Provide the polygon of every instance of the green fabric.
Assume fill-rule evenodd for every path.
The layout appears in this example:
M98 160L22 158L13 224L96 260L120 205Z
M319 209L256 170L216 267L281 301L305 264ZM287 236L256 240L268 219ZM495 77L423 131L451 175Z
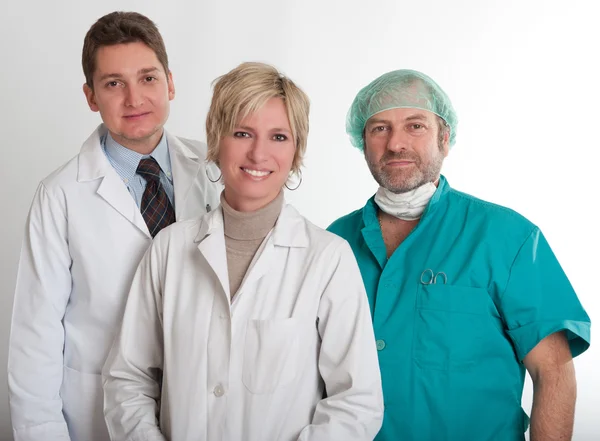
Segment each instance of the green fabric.
M384 391L385 411L383 426L376 441L452 441L523 440L529 419L521 407L525 370L521 360L539 341L553 332L565 330L574 357L588 349L590 338L590 320L543 235L537 227L512 210L479 200L451 188L442 176L438 188L417 226L388 260L377 217L377 207L371 198L364 207L334 222L328 229L349 241L358 261L369 299L376 337ZM446 274L447 285L439 275L435 284L424 285L420 281L423 270Z
M362 151L364 147L363 133L367 122L372 116L383 111L396 108L415 108L430 111L443 119L450 130L449 147L455 145L458 120L456 113L448 96L433 80L423 73L411 70L398 70L384 74L359 91L351 106L347 115L346 130L353 145Z

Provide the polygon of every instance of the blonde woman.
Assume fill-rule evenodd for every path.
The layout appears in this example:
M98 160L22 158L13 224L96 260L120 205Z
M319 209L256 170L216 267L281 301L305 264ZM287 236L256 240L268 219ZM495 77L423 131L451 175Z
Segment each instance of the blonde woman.
M282 188L300 171L308 133L309 99L294 83L268 64L244 63L217 80L207 120L208 157L219 166L224 187L219 208L197 220L177 223L158 235L140 265L129 296L121 330L104 370L105 413L112 440L228 441L373 440L381 425L383 408L380 376L368 302L357 265L348 243L309 222L284 200Z

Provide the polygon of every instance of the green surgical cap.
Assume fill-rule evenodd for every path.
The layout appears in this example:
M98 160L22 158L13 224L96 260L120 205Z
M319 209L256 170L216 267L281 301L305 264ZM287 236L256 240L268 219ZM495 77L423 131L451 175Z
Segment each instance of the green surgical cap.
M364 150L364 142L363 133L367 122L373 115L390 109L401 108L415 108L429 111L441 117L446 123L450 130L449 146L453 146L456 138L457 117L450 100L446 94L431 78L424 74L413 70L396 70L385 74L376 79L358 93L351 106L347 116L346 131L350 137L352 144L360 150Z

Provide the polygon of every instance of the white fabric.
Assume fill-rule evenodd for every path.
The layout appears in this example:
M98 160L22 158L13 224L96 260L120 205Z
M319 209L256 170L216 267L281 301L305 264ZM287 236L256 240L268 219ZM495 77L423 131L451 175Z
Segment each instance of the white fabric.
M225 243L221 208L198 220L179 223L159 233L141 263L129 294L121 329L103 371L106 419L113 441L242 441L368 441L375 437L382 423L383 405L378 360L368 301L358 267L348 242L313 225L288 205L283 208L276 225L260 247L234 299L230 302Z
M102 124L84 144L78 155L41 182L35 195L27 221L18 271L9 348L8 373L10 406L15 441L109 441L102 410L103 402L101 370L120 322L126 296L138 264L151 242L146 225L134 200L101 149L100 138L107 131ZM214 207L218 205L221 188L208 182L204 169L206 146L194 141L183 140L167 134L174 179L176 219L188 219L204 214L207 203Z
M382 211L400 219L409 221L416 220L420 218L437 188L435 184L429 182L413 190L403 193L394 193L382 187L379 188L375 196L375 202Z

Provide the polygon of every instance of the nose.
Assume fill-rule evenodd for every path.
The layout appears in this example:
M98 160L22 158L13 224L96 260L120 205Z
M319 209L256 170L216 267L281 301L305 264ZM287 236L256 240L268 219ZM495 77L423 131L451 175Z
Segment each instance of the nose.
M266 141L259 137L258 137L253 140L251 147L248 152L248 158L255 163L259 163L264 161L267 157L268 153L268 146Z
M126 96L125 105L129 107L137 107L141 106L144 102L143 95L140 89L137 85L129 85L126 90Z
M395 152L399 152L408 148L409 144L409 137L404 131L395 129L391 131L388 141L387 149Z

